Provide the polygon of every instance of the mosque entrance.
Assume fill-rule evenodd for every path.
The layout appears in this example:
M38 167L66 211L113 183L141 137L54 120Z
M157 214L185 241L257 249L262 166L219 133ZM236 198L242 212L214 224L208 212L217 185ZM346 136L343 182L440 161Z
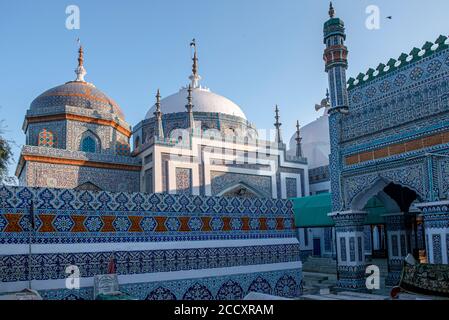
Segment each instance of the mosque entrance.
M354 206L368 213L366 224L370 225L369 229L370 233L365 239L365 246L364 250L368 263L372 262L376 259L388 259L388 274L385 281L387 286L392 286L397 285L402 268L403 260L408 254L412 254L417 261L422 261L422 257L425 257L425 236L420 212L413 205L420 202L419 195L411 189L396 183L381 180L373 185L370 189L356 199Z

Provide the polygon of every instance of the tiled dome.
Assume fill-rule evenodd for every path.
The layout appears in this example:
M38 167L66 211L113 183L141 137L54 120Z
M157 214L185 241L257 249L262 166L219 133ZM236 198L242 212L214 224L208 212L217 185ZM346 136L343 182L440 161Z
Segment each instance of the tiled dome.
M46 91L36 98L31 104L31 110L37 112L38 112L40 108L44 108L56 106L71 106L95 110L103 112L109 112L118 116L119 118L124 119L124 116L120 108L117 103L93 85L87 82L79 81L72 81Z

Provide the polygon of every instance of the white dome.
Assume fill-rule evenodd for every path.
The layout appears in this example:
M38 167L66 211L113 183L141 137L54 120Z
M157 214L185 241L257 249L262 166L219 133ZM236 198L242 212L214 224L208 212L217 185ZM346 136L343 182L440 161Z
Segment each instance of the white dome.
M199 87L199 88L192 88L192 94L193 112L203 112L218 113L236 116L247 120L245 115L239 106L230 100L224 97L214 93L207 89ZM177 93L169 96L161 100L161 112L164 114L186 112L187 97L188 95L187 88L183 88ZM153 105L146 115L146 119L154 117L155 106Z
M316 120L308 124L301 128L302 146L303 156L307 158L308 160L309 169L311 169L323 166L329 165L330 146L329 129L329 118L327 114L320 117ZM296 149L296 133L294 133L290 140L288 154L295 155Z

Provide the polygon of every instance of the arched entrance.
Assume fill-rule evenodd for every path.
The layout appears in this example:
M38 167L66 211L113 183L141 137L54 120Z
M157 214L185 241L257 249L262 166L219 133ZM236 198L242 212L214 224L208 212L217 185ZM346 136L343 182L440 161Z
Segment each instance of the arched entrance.
M407 186L393 182L383 178L380 178L354 197L350 205L352 212L365 212L366 216L363 219L363 248L365 263L380 265L383 259L387 258L388 272L385 282L387 286L393 286L398 284L404 259L408 254L412 254L418 261L425 257L424 229L422 225L422 219L419 211L415 209L414 204L421 202L421 195Z

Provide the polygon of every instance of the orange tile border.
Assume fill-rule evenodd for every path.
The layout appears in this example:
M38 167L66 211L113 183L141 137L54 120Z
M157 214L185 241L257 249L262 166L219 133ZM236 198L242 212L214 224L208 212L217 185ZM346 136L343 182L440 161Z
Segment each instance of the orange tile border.
M449 131L445 132L432 135L417 139L391 145L371 151L365 152L349 155L345 157L345 161L346 165L353 165L376 159L380 159L385 158L389 156L398 155L406 152L420 150L425 148L447 143L449 143Z
M25 215L21 214L4 214L5 219L6 217L7 222L6 229L5 227L4 232L21 232L23 231L20 225L19 226L20 219Z
M245 231L249 231L250 229L249 220L251 219L248 217L243 217L241 218L242 224L242 230Z
M39 217L42 222L42 224L39 229L38 232L54 232L56 231L52 224L52 223L56 216L52 214L40 214Z
M157 224L157 226L155 230L157 232L166 232L167 230L165 224L166 219L167 221L167 217L163 217L159 216L154 218L156 220Z
M74 226L72 228L71 232L87 232L87 231L84 225L84 221L85 221L87 217L86 216L76 215L71 216L71 217L74 222Z
M225 231L231 231L231 227L230 224L231 218L229 217L223 217L222 219L223 223L223 227L222 230Z
M179 220L181 224L180 227L179 231L182 232L188 232L190 231L190 227L189 227L188 223L190 219L190 217L179 217Z
M101 232L114 232L116 231L113 225L114 219L115 221L116 216L101 216L101 220L102 220L104 225L100 231Z
M106 163L90 161L69 159L49 157L42 156L28 155L22 155L23 159L26 161L55 164L69 165L80 166L84 166L97 168L110 169L124 170L131 171L141 171L141 166L118 164Z
M211 217L201 217L203 225L202 227L202 231L208 232L212 231L210 224Z
M129 220L131 221L131 225L129 229L129 232L143 232L142 227L141 229L140 223L143 218L142 216L128 216Z

